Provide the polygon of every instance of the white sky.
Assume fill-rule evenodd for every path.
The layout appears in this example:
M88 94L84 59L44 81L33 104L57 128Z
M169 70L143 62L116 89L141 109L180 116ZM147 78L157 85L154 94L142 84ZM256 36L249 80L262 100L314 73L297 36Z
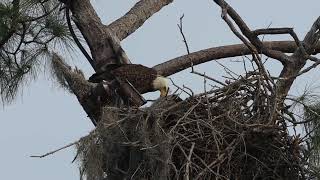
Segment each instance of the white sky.
M79 179L77 164L70 164L75 154L74 148L67 149L42 159L30 158L29 155L42 154L70 143L89 133L93 126L74 96L61 89L55 88L48 75L40 74L40 78L25 89L22 96L18 98L16 102L0 109L0 173L2 178L13 180L19 179L42 180L53 180L62 179L75 180ZM152 66L172 58L185 54L185 48L177 28L180 15L185 14L184 21L184 30L188 40L191 51L196 51L201 49L240 42L231 32L220 17L220 8L210 0L176 0L146 22L144 26L122 42L123 46L132 62ZM265 28L271 23L271 27L293 27L301 40L313 22L319 15L320 0L301 1L295 0L270 0L266 1L256 0L229 0L228 2L234 7L251 28ZM137 1L129 0L108 1L104 0L92 0L93 4L104 23L109 23L126 12ZM192 75L187 70L172 77L176 83L180 85L184 84L198 91L202 90L202 78ZM318 71L314 71L297 80L291 94L300 94L306 85L314 84L319 85ZM218 79L224 73L217 63L212 62L196 67L197 71L205 72ZM78 54L70 61L70 65L75 65L82 68L88 78L94 72L84 58ZM243 72L242 64L228 62L227 65L236 72ZM269 62L268 67L272 73L278 73L281 67L278 63ZM266 39L285 40L290 36L267 37ZM159 94L155 93L147 96L153 98Z

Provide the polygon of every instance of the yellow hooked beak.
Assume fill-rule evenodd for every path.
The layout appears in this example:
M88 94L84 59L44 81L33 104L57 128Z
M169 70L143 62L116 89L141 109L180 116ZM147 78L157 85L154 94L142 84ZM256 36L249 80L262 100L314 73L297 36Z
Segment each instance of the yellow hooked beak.
M161 88L160 91L160 97L166 97L168 95L169 89L170 88L165 87L163 88Z

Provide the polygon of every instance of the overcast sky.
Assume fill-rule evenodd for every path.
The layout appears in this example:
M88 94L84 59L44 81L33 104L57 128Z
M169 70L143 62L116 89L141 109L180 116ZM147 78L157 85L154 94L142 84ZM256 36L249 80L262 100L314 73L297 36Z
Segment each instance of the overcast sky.
M22 179L31 180L56 180L60 179L73 180L79 179L77 164L70 164L75 154L75 148L67 149L42 159L30 158L29 155L36 155L45 153L77 140L81 137L87 135L93 128L92 124L73 95L66 92L62 89L56 88L50 79L48 73L39 74L39 79L26 88L18 99L13 103L0 109L0 169L1 179L18 180ZM180 15L184 14L184 30L188 40L191 52L216 46L241 43L232 33L220 17L220 8L210 0L176 0L147 21L145 25L121 43L132 62L152 66L175 57L185 54L186 51L177 27ZM229 0L228 2L234 7L251 28L267 28L271 23L271 27L293 27L301 40L314 21L319 15L320 0L301 1L295 0L270 0L266 1L256 0ZM92 2L99 15L104 23L109 23L121 16L131 8L136 1L130 0L93 0ZM171 77L178 85L185 85L200 93L203 87L201 78L191 74L186 70ZM302 92L306 85L319 85L319 71L314 70L306 76L298 79L291 93L296 95ZM215 61L195 67L197 71L204 72L216 78L224 74L222 69ZM88 77L94 72L81 54L73 55L69 63L82 69ZM226 60L221 60L237 73L244 72L241 64L235 62L231 63ZM269 62L268 68L273 74L277 74L281 68L280 64L275 62ZM289 35L288 36L267 37L266 39L283 40L290 39ZM152 98L157 97L157 93L147 95Z

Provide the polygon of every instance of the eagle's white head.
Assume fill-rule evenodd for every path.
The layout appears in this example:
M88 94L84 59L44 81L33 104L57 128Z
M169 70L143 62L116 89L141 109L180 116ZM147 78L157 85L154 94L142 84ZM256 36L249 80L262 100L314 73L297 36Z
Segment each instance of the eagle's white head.
M160 92L160 97L164 97L168 95L169 87L168 79L162 76L157 76L155 80L153 82L153 87L155 90L159 90Z

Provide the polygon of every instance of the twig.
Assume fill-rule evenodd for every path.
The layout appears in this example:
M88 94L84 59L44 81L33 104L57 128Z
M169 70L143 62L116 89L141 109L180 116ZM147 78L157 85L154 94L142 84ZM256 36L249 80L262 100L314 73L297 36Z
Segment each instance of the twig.
M258 53L258 51L256 47L251 44L252 43L255 44L252 42L252 38L249 38L247 34L247 38L251 39L251 43L244 37L237 31L233 24L229 19L227 15L228 10L229 6L227 4L224 8L224 6L220 7L222 8L222 14L221 16L223 19L227 24L233 33L249 48L252 53L252 55L253 59L257 66L260 72L264 74L266 78L266 79L270 79L270 78L266 72L266 71L261 61L261 59ZM245 25L244 23L243 26ZM248 30L250 31L249 28ZM239 27L239 24L238 25Z
M185 45L187 52L188 55L190 55L190 52L188 43L186 39L186 36L184 35L183 28L183 23L184 13L180 18L180 24L177 24L178 27L181 35L182 35L183 39L183 41ZM190 61L191 71L192 73L194 70L194 68L193 63L194 62Z
M224 6L226 7L221 6L222 10L221 17L227 24L232 32L248 47L253 54L257 54L258 53L256 48L245 38L238 32L233 24L227 16L227 13L229 6Z
M263 35L261 41L264 42L265 36L266 35ZM272 24L272 22L270 22L270 23L267 27L267 29L268 27L269 29Z
M183 30L183 23L184 13L180 18L180 24L177 24L178 27L183 38L183 41L186 47L187 53L190 54L189 47L185 36Z
M186 167L186 171L184 176L184 180L189 180L189 171L191 170L189 170L191 162L191 157L193 153L193 150L195 146L195 143L194 142L190 143L192 144L191 149L190 149L187 161Z
M308 59L313 59L311 60L316 62L315 63L305 69L301 71L297 74L293 77L297 77L305 73L306 73L315 68L320 64L320 60L314 57L309 56L311 57Z
M194 95L192 94L191 94L188 92L183 89L185 88L182 88L175 84L171 78L169 78L173 85L177 88L189 95L191 97Z
M238 76L240 75L236 73L229 68L223 64L217 61L215 62L220 65L222 68L223 66L223 68L227 74L235 80L236 78L237 80L237 78L233 76Z
M170 129L169 134L173 133L174 131L181 121L187 117L200 103L202 101L198 101L200 102L196 102L198 103L194 105L188 109L188 110L184 115L184 116L177 120L176 124L173 126L174 127Z
M138 171L138 170L142 171L141 170L140 168L143 163L140 163L138 167L136 169L132 175L130 179L134 179L134 177Z
M192 71L191 73L204 77L207 79L211 80L221 85L226 86L226 84L215 79L204 74L206 73L203 73L203 74L193 70Z
M207 92L207 87L206 89L207 80L206 82L207 78L205 76L204 79L204 83L203 81L204 89L204 93L206 93L205 96L206 101L207 105L208 109L207 107L208 116L210 120L212 119L211 106L211 102L210 104Z
M41 158L45 157L49 155L51 155L59 151L67 148L77 144L79 141L79 140L76 141L71 143L58 149L52 151L42 155L32 155L29 157L37 158Z
M239 37L240 33L235 33L237 31L232 24L232 22L228 19L226 15L229 15L239 28L244 36L249 40L251 44L255 47L256 51L252 51L252 49L249 49L256 54L260 51L267 56L278 60L285 65L288 61L289 57L280 51L270 49L265 47L261 41L259 39L250 29L235 10L227 3L223 0L213 0L215 3L219 5L222 9L222 17L227 23L232 31L248 46L249 45L247 39L246 41L243 37Z
M253 31L253 32L256 36L260 35L271 34L277 34L275 35L282 34L287 34L291 35L294 40L296 44L304 54L308 54L305 51L305 50L302 43L299 39L295 32L294 32L293 28L267 28L265 29L258 29Z
M188 86L183 85L183 88L188 89L191 93L192 96L194 96L194 93L191 88L187 87Z
M213 166L219 163L220 162L224 161L226 158L227 153L233 148L237 145L238 142L236 141L239 139L234 139L224 150L224 152L218 156L215 160L208 165L206 165L206 168L198 174L196 178L194 179L198 179L201 178L202 175L208 170L210 170L211 171Z

